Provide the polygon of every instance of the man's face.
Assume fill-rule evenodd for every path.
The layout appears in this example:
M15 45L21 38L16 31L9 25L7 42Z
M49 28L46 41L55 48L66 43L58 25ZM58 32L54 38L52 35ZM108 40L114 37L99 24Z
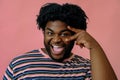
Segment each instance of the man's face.
M69 57L70 57L71 53L71 51L74 45L74 41L66 42L67 41L65 40L73 35L73 32L68 29L67 28L68 25L63 22L56 20L58 21L49 21L46 25L46 27L44 33L44 41L45 47L49 56L54 60L60 62Z

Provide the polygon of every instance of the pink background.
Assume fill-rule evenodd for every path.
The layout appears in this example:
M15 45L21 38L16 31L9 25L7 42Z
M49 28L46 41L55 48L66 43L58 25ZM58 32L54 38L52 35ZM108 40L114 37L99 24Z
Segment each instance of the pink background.
M120 38L120 0L0 0L0 79L4 73L5 70L11 60L16 56L24 53L25 52L35 49L37 49L43 46L42 40L43 38L41 32L42 31L37 30L36 20L36 16L38 13L41 6L42 5L47 2L52 2L65 3L65 2L77 4L81 6L86 12L89 18L88 25L88 32L101 44L105 51L107 56L115 71L118 77L119 80L120 78L120 61L119 63L120 57L120 42L119 44ZM78 55L89 58L89 54L87 50L82 50L77 48L79 47L75 47L73 51L76 53L82 53Z

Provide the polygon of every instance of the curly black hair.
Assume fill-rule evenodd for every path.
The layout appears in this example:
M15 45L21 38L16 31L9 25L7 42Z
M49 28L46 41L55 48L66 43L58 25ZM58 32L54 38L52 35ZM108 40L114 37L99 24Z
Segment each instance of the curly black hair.
M40 10L39 15L37 15L37 21L36 19L38 26L38 28L44 30L46 26L46 24L48 21L52 21L59 20L66 23L68 25L72 27L84 30L86 30L87 26L86 19L88 18L85 13L81 8L82 7L76 6L78 5L66 3L61 5L57 3L48 3L44 5L43 5Z

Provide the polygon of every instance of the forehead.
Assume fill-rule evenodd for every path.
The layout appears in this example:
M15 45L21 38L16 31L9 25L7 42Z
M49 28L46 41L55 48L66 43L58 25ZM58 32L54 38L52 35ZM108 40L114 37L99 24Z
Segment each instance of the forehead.
M51 21L47 22L45 30L49 29L53 31L57 31L66 30L67 28L67 24L61 21L57 21L59 20L55 21Z

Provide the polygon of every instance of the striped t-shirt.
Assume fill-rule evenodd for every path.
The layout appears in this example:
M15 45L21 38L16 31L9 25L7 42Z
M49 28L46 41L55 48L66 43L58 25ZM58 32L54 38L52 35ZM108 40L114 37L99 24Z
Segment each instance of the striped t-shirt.
M61 63L62 62L56 62L53 60L46 54L41 50L34 50L32 51L17 57L13 59L11 63L9 65L3 78L3 80L91 80L91 68L90 61L87 59L82 58L82 57L75 55L72 56L67 60L66 61Z

